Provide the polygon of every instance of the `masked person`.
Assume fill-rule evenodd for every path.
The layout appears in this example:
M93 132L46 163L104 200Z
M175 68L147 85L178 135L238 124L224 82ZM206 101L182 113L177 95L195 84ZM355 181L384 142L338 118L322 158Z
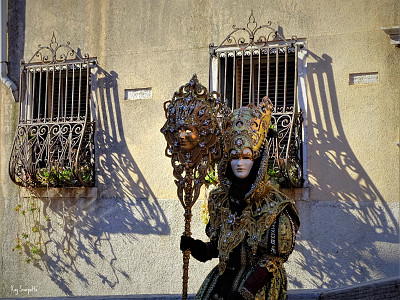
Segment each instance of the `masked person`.
M292 252L295 244L295 236L300 224L297 211L294 202L269 184L267 172L268 164L268 147L266 138L271 118L272 104L267 97L258 106L250 105L237 109L225 120L223 138L223 154L218 167L219 187L211 192L208 205L210 217L206 232L211 241L205 242L182 235L180 247L182 251L190 249L193 257L198 260L204 262L214 258L219 258L219 264L208 274L194 299L287 299L287 278L283 264Z

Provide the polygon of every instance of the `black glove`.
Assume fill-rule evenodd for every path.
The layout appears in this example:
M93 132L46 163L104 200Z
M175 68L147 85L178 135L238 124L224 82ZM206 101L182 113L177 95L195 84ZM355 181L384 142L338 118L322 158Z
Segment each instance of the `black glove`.
M191 237L182 235L181 237L180 248L181 251L184 251L188 249L193 248L194 242L195 240Z
M197 240L187 236L181 236L180 249L182 251L184 251L190 249L191 253L192 256L196 259L202 262L205 262L213 258L218 256L218 250L215 245L210 243L206 243L200 240Z

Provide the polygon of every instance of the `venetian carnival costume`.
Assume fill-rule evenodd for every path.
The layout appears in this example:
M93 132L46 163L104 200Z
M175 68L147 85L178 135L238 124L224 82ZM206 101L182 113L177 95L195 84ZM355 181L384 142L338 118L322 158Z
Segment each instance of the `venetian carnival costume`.
M206 232L211 241L206 242L183 236L181 242L181 250L190 249L193 257L198 260L204 262L213 258L219 258L219 263L209 274L204 281L197 294L195 299L287 299L287 276L283 265L293 250L295 242L295 236L300 224L296 207L293 201L273 187L268 181L267 167L268 163L268 148L266 137L270 122L272 105L267 97L258 106L250 105L235 110L225 121L223 128L223 155L218 167L219 187L210 193L208 207L210 217ZM236 153L240 153L245 148L251 149L254 162L249 175L244 179L239 179L233 174L230 163L232 150Z

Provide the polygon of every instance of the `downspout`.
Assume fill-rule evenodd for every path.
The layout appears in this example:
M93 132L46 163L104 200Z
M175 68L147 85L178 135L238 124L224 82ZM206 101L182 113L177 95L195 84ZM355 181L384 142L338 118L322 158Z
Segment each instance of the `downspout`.
M7 0L0 0L0 21L1 31L0 52L1 80L12 92L13 97L15 102L17 102L17 100L14 93L18 92L17 91L17 87L15 83L7 76L7 62L8 64L7 57Z

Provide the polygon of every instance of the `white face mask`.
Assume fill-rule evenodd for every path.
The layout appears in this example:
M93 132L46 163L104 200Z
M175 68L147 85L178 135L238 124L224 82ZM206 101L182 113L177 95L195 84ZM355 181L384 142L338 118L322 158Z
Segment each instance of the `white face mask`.
M234 150L231 151L231 167L234 174L237 178L244 179L248 176L254 163L252 157L252 150L248 148L244 148L240 154L239 154Z

